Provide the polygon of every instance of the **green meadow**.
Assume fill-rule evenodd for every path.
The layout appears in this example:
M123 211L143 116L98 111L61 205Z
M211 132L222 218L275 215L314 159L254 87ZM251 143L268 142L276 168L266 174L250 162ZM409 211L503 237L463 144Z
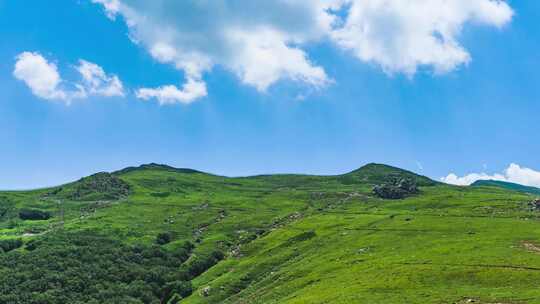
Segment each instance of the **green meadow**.
M190 170L152 164L85 178L67 185L32 191L0 192L0 303L380 303L540 303L540 212L528 207L534 196L494 186L460 187L438 183L410 172L383 165L371 164L346 174L335 176L271 175L236 178L223 177ZM384 182L391 174L413 179L419 187L419 192L401 199L387 200L375 196L372 191L374 186Z

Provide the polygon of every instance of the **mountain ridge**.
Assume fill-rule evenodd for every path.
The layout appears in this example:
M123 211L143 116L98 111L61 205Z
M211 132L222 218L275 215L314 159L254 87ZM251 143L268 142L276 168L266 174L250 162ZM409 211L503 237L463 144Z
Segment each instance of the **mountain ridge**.
M538 195L540 195L540 188L536 187L523 185L521 184L503 181L491 180L478 180L471 184L472 187L481 187L479 186L490 187L488 186L502 188L510 190Z

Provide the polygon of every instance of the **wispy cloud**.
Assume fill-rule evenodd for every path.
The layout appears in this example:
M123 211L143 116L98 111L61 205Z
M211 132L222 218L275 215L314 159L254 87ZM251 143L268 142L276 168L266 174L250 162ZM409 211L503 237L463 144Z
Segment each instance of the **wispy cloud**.
M207 95L206 85L204 82L191 79L189 79L184 85L182 89L180 89L173 85L168 85L156 88L142 88L136 91L137 98L148 100L155 97L161 105L179 103L189 104L196 100L196 99Z

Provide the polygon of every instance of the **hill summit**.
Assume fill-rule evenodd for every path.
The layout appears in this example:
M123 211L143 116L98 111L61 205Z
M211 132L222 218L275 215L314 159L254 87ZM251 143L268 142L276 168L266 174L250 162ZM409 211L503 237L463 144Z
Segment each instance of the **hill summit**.
M351 177L359 180L366 183L375 184L383 183L387 181L389 176L400 178L407 178L412 180L419 186L431 186L438 183L425 176L419 175L410 171L387 165L374 163L370 163L358 169L344 175L346 177Z

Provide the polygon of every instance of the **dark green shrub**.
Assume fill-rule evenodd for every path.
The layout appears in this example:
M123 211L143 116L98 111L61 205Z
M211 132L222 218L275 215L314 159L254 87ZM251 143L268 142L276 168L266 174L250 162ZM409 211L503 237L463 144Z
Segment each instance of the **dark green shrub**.
M161 303L169 303L172 298L177 298L181 299L187 297L192 294L193 290L192 285L190 281L175 281L165 284L162 293L163 295Z
M18 239L7 239L5 240L0 240L0 247L3 251L4 252L8 252L19 248L22 247L23 243L22 240Z
M316 235L315 231L311 230L299 234L287 240L286 244L291 245L300 242L308 240L314 238Z
M12 200L7 197L0 196L0 218L4 217L5 216L9 214L7 213L13 209L15 204L14 203Z
M25 248L26 250L31 251L36 250L39 245L39 241L35 240L30 240L30 241L26 243Z
M170 243L172 240L172 233L168 232L161 232L163 233L159 233L156 238L156 243L160 245L164 245Z
M182 266L185 271L190 275L190 279L196 277L203 273L215 265L225 257L224 253L216 250L208 255L196 256L190 260L188 264Z
M151 196L160 198L164 198L170 196L170 192L153 192L149 194L151 195Z
M35 209L24 209L19 211L19 218L23 220L47 220L47 219L51 218L51 214L48 212Z

